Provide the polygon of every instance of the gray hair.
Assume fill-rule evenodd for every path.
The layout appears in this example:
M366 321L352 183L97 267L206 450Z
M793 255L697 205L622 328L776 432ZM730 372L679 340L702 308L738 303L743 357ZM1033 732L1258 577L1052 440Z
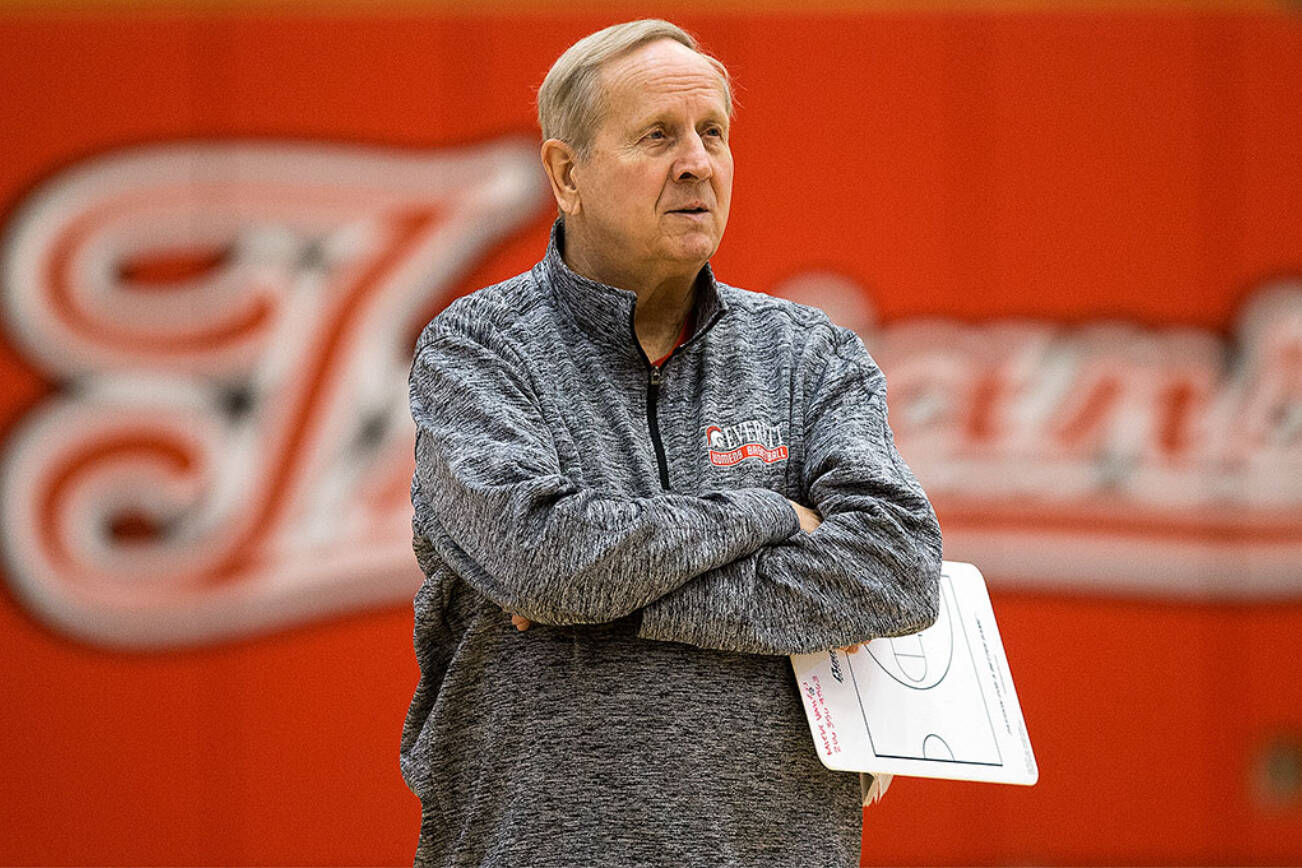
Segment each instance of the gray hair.
M730 117L733 109L730 77L722 63L700 49L696 40L687 32L670 22L658 19L644 19L611 26L582 38L567 49L551 67L537 93L538 117L543 139L558 139L573 146L582 158L586 156L599 123L602 110L599 80L602 65L613 58L649 42L668 39L683 45L705 58L719 74Z

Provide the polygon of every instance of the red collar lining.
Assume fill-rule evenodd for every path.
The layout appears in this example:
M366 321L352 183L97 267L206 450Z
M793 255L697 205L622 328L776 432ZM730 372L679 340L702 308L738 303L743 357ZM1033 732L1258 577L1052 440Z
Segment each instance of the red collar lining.
M651 362L652 367L659 367L666 362L681 345L689 338L694 322L694 306L684 320L682 329L675 344L670 351L658 359Z

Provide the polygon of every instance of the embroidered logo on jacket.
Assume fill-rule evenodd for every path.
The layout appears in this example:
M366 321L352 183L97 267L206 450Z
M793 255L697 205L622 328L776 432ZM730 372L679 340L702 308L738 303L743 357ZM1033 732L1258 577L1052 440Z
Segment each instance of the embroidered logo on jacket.
M759 420L750 420L738 424L723 426L711 425L706 428L707 447L710 461L713 466L728 467L754 457L767 464L788 459L788 448L779 428Z

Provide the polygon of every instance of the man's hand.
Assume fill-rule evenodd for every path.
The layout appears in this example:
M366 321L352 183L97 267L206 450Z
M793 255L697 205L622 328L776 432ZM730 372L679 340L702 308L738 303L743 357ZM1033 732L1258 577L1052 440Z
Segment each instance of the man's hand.
M510 616L511 621L518 631L522 632L527 630L532 626L532 622L524 616L510 611L509 609L503 607L502 611Z
M806 533L811 533L821 525L822 519L819 513L794 501L789 500L789 502L796 513L798 517L801 530Z

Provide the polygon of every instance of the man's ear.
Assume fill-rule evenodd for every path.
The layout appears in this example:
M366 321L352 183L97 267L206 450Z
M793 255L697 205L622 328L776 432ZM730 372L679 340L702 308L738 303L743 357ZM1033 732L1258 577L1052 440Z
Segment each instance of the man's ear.
M581 201L578 188L573 174L577 163L577 155L570 145L558 139L548 139L541 146L541 158L559 209L563 214L570 215L578 214L581 209Z

